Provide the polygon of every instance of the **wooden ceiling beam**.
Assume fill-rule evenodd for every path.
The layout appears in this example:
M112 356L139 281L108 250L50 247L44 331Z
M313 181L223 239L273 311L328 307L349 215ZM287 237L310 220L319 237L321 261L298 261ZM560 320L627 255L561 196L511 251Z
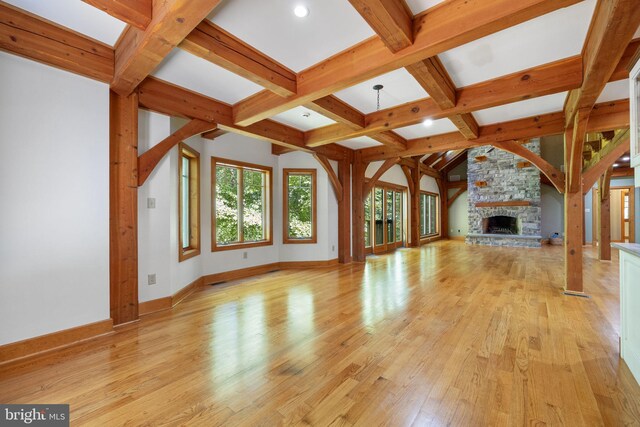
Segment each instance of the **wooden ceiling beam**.
M154 1L153 17L145 31L133 26L127 27L115 46L115 71L111 87L116 92L122 95L128 95L152 72L169 53L176 46L199 24L203 21L210 12L219 4L221 0L166 0L162 1Z
M151 21L152 17L152 0L81 0L120 20L125 22L142 30L145 30Z
M410 46L413 42L413 15L404 0L348 0L352 5L360 14L374 31L377 33L381 40L391 52L397 52Z
M289 96L296 93L297 77L294 72L216 25L205 19L192 31L186 37L180 44L179 47L249 80L280 96Z
M8 4L0 1L0 49L30 59L58 68L103 82L110 82L113 77L114 69L114 50L109 46Z
M365 125L365 115L348 104L333 95L329 95L306 104L305 107L309 109L325 116L339 123L342 123L354 129L362 129Z
M213 140L228 133L228 132L221 129L217 129L207 132L203 133L201 136L206 139Z
M477 138L479 135L479 125L471 113L465 113L463 114L456 114L449 117L449 119L458 129L465 138L471 140Z
M265 90L234 105L234 119L236 124L244 126L305 104L398 68L404 67L466 43L548 13L577 3L582 0L496 0L489 2L482 2L463 0L450 0L421 15L414 20L414 44L396 53L390 52L379 36L369 39L307 69L298 75L298 87L297 94L288 98L284 98Z
M373 147L360 150L362 158L366 162L377 161L399 156L406 157L467 148L485 145L491 145L496 142L527 139L552 135L563 134L564 130L564 111L500 123L480 127L480 135L478 139L469 141L456 132L435 136L408 140L407 149L402 151L393 150L388 147ZM622 100L617 102L597 104L592 111L586 130L590 132L623 128L629 124L629 100ZM609 125L608 129L601 129L604 124Z
M573 124L575 116L579 110L587 111L591 109L600 95L606 84L611 78L640 24L640 9L637 0L600 0L597 4L591 23L590 29L582 52L583 64L583 80L580 87L571 91L568 95L565 104L565 124L568 128Z
M640 38L631 41L625 50L612 75L609 81L615 81L627 79L629 76L629 66L633 59L640 50Z
M367 115L365 128L355 129L339 123L308 131L306 135L307 145L312 147L407 126L418 124L428 117L435 120L456 115L541 96L566 91L579 86L582 81L582 62L579 56L576 56L507 75L459 89L457 93L457 103L453 108L441 109L433 98L426 98L372 113Z
M441 157L447 154L445 153L447 152L441 153L442 152L438 152L431 154L422 162L427 166L433 166L434 163Z
M454 159L450 162L448 163L442 168L441 172L445 178L448 174L448 173L467 160L468 154L468 150L464 149L461 154Z
M628 128L616 135L612 141L603 149L607 152L602 154L602 155L592 161L582 172L583 187L582 188L583 193L586 194L593 186L600 177L623 155L630 150L630 132Z

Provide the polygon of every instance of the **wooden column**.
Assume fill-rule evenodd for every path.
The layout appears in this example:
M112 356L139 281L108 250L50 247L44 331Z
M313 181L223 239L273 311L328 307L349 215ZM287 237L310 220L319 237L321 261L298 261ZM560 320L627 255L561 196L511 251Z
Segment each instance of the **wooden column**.
M110 256L110 313L115 325L127 323L138 319L138 284L137 223L137 200L138 178L137 165L138 155L137 151L138 133L138 96L135 92L128 96L120 96L111 90L110 95Z
M576 168L579 176L570 178L567 176L565 187L565 243L564 247L565 251L565 291L571 293L583 293L583 270L582 266L583 250L583 231L584 199L582 189L582 183L581 170ZM565 170L571 171L570 165L573 139L573 128L568 128L565 132ZM573 189L571 183L575 179Z
M342 198L338 202L338 231L339 235L338 239L338 258L340 263L347 264L351 262L351 220L350 205L351 193L350 189L351 183L351 176L350 163L348 159L343 159L338 162L338 176L342 189Z
M360 152L356 151L354 155L352 187L352 253L354 262L365 262L364 226L364 206L363 191L365 174L367 163L363 162Z
M600 260L611 260L611 238L610 195L610 178L614 168L609 168L605 174L600 178L598 188L598 234L598 255Z
M414 191L411 195L411 201L410 205L411 209L410 234L410 247L420 247L420 182L421 178L420 169L420 163L419 159L415 159L415 164L411 170L411 175L413 183L413 187Z

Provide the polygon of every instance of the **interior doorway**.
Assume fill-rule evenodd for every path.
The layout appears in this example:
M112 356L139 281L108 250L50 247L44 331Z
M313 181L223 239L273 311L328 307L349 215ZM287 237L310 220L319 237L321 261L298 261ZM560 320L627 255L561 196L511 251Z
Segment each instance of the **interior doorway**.
M405 196L406 188L392 184L378 182L365 200L365 252L375 254L388 252L404 245L406 234Z
M611 187L611 241L616 242L635 243L635 212L634 188L630 186L628 187Z

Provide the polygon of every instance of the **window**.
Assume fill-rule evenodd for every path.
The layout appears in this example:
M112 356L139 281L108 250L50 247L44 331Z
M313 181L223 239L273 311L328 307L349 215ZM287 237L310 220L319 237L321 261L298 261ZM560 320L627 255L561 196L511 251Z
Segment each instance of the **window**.
M316 214L316 169L283 169L283 228L284 236L283 241L285 244L294 243L317 243L316 231L317 227Z
M437 194L425 192L421 192L420 197L420 232L421 238L438 234L438 200L439 196Z
M212 221L212 251L235 249L242 247L250 247L272 245L272 238L271 207L272 169L268 167L212 157L212 182L213 198Z
M200 218L199 163L199 153L189 147L185 144L180 144L179 152L180 156L178 169L179 173L179 260L180 262L200 254Z
M405 235L405 201L404 196L406 188L394 184L378 181L370 193L365 196L364 203L364 243L367 253L382 253L403 246Z
M365 248L371 248L371 201L372 197L370 192L366 198L364 204L364 230Z

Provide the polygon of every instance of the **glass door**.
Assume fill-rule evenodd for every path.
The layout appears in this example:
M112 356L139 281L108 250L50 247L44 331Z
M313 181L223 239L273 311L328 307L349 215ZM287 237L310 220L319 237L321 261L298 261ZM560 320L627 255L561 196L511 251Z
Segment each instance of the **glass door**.
M404 240L403 235L404 228L403 201L404 192L395 189L383 187L375 187L373 191L373 239L374 243L373 248L373 253L380 253L389 251L403 245ZM365 222L367 208L365 202ZM365 245L367 237L365 232ZM369 227L365 227L366 232Z

